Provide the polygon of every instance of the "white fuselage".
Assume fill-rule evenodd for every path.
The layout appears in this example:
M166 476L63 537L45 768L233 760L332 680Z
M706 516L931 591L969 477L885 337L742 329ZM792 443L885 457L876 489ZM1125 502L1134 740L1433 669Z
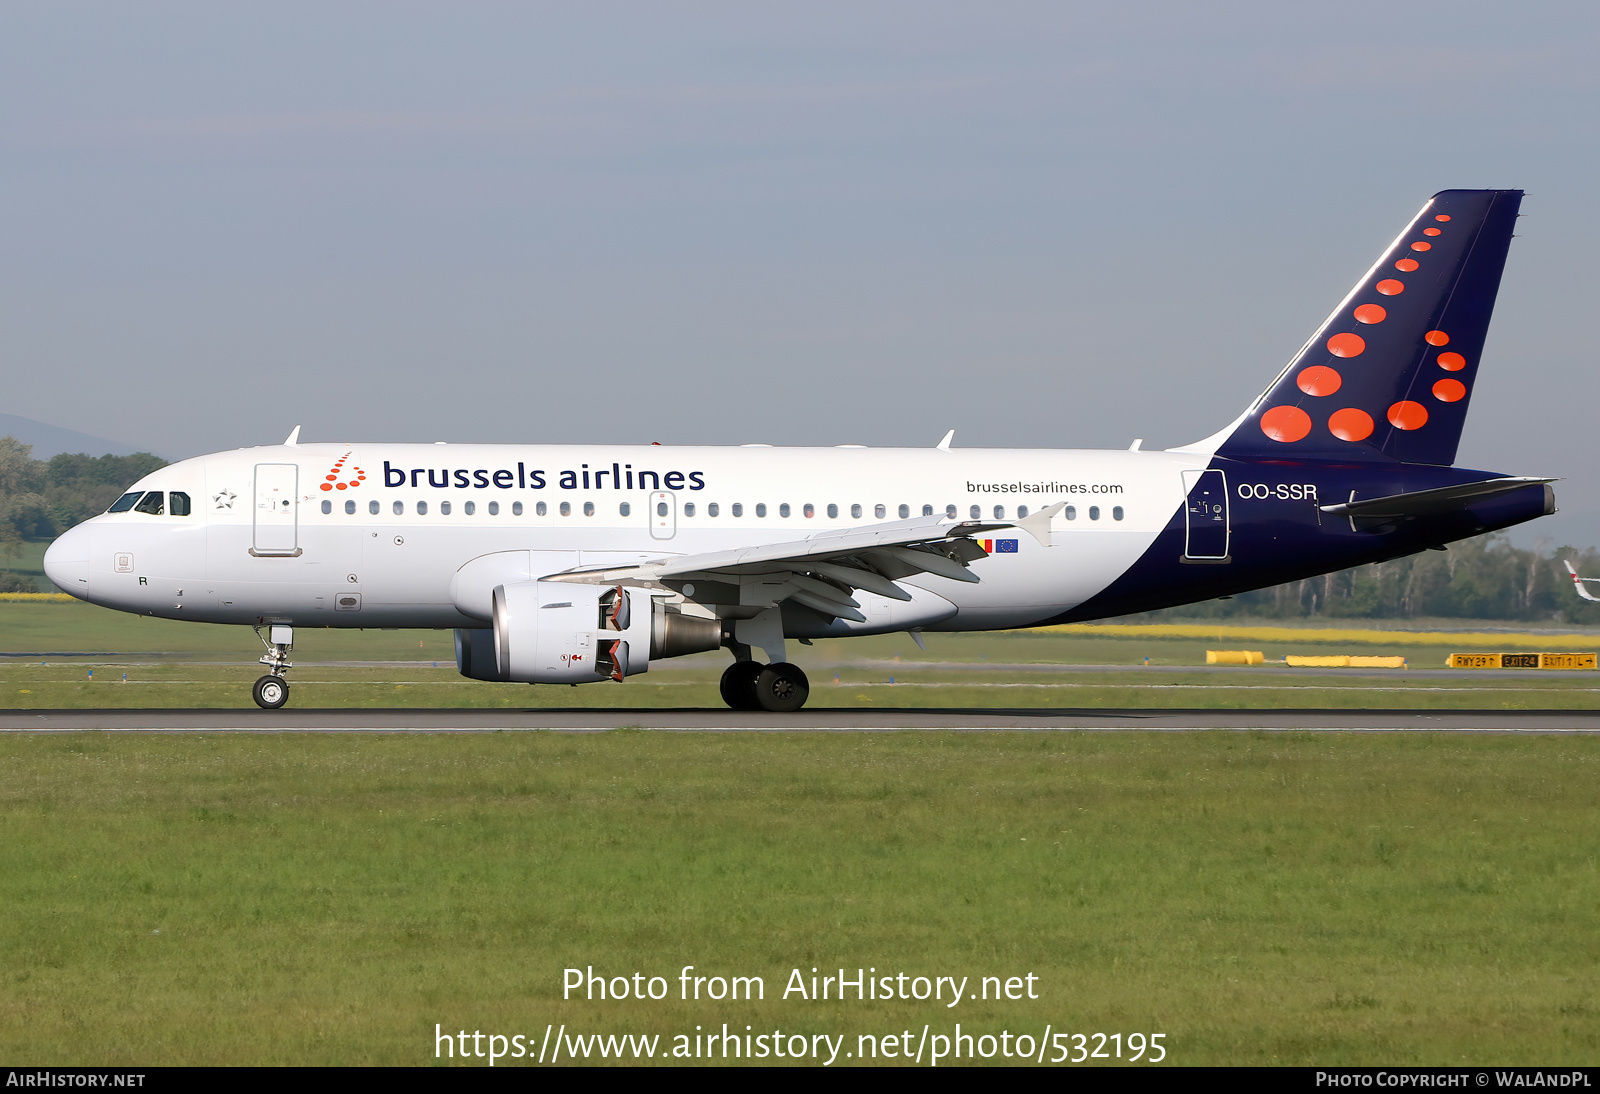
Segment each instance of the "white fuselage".
M107 513L71 529L52 546L46 566L53 581L77 597L118 610L205 622L340 627L482 627L482 594L465 591L457 573L482 556L524 552L530 578L571 569L793 541L827 530L861 527L930 513L1009 518L1062 501L1070 505L1050 523L1051 548L1014 529L995 533L990 555L971 564L977 584L924 574L903 582L955 604L956 612L927 629L960 630L1025 626L1056 616L1103 590L1140 557L1185 502L1185 476L1208 465L1207 452L727 447L316 444L245 449L188 459L160 469L129 489L187 493L190 514ZM900 629L906 623L888 614L854 633Z

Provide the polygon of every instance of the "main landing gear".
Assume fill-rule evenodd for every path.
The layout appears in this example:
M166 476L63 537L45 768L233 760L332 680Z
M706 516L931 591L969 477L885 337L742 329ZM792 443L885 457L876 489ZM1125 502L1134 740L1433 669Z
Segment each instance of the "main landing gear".
M721 696L726 704L734 710L763 710L780 713L795 712L803 706L809 695L809 682L803 671L796 665L786 662L764 664L751 660L736 661L725 670L720 683Z
M254 629L269 651L259 659L269 670L268 674L258 678L253 687L253 698L257 705L265 709L277 709L285 705L289 697L289 686L284 674L293 664L286 658L293 647L293 628L289 626L273 625L267 628L268 636L262 637L262 626Z

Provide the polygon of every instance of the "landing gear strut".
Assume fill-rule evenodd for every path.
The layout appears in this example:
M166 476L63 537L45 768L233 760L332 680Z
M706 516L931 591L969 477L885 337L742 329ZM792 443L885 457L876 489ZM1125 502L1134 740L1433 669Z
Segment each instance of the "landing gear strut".
M267 648L267 653L258 660L268 667L268 674L258 678L253 687L253 698L257 705L265 709L276 709L285 705L289 696L289 686L284 676L292 664L287 658L293 647L293 627L271 624L267 636L262 636L262 627L256 627L255 631Z
M735 662L726 669L722 677L720 687L723 700L734 710L763 710L780 713L795 712L803 706L809 694L809 682L803 671L796 665L786 662L766 664L749 660Z

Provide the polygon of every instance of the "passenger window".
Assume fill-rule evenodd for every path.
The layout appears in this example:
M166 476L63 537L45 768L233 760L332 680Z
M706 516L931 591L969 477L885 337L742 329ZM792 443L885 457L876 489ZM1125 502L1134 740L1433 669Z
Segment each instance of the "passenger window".
M714 518L719 516L719 504L714 502L708 504L707 511L708 516Z
M583 506L583 512L586 517L592 517L595 512L595 508L594 503L590 501L586 501Z
M1026 505L1021 505L1017 507L1017 518L1020 519L1028 517L1029 510Z
M623 517L628 517L631 513L631 507L629 502L624 501L619 504L619 514Z
M1088 511L1088 516L1091 521L1097 521L1100 517L1100 511L1098 506L1091 506Z
M874 516L880 519L885 517L887 512L886 506L882 503L877 503L874 508Z
M515 516L521 516L523 513L523 503L519 501L513 502L512 513Z
M498 501L490 501L487 506L488 514L492 516L498 516L500 507Z
M428 511L428 503L424 500L416 503L415 509L418 515L426 515Z
M981 507L978 505L972 505L970 508L970 519L981 519Z
M132 508L135 503L143 494L142 490L123 494L108 510L109 513L122 513Z
M765 503L758 503L755 508L755 515L759 518L765 518L767 509Z
M380 503L375 499L369 502L369 513L373 515L379 514L380 510Z
M669 508L667 503L663 501L657 503L656 510L657 516L664 517L668 516L669 512Z
M909 518L910 514L910 510L909 506L905 504L901 504L898 508L898 514L901 519Z
M191 512L191 499L187 493L174 491L170 493L169 502L170 514L176 516L188 516Z
M559 512L562 517L567 517L571 515L571 506L569 502L563 501L559 507Z
M957 514L957 508L955 504L951 504L946 506L946 517L952 519L956 518Z
M835 519L839 516L839 512L837 504L830 503L827 507L826 511L829 518Z
M1070 521L1076 519L1077 512L1075 506L1069 504L1065 508L1063 512L1064 517Z
M1002 520L1005 519L1005 510L1004 506L996 505L993 510L993 518Z
M536 503L535 510L535 514L538 516L543 516L547 515L547 506L545 502L541 501Z
M781 503L779 507L779 515L783 518L788 518L791 512L789 503Z
M687 517L694 517L696 510L695 503L691 502L686 502L683 508L684 515Z
M403 515L404 511L404 502L397 500L393 503L392 510L395 515Z
M934 515L934 510L933 506L929 504L925 504L922 508L922 515L926 517Z
M441 502L440 503L440 515L451 515L451 501L446 500Z
M352 515L356 513L357 509L356 503L352 500L347 500L344 504L344 512L348 515Z
M734 517L742 517L743 513L743 508L742 503L733 503L731 507L731 515Z
M321 511L324 515L331 514L332 510L332 505L331 501L326 499L321 502Z
M470 516L474 515L476 510L475 503L476 502L468 500L464 504L463 510L465 515Z
M802 513L805 518L813 518L815 514L815 510L813 504L807 503L803 505Z
M150 491L144 497L135 507L134 512L150 515L162 515L164 508L163 492L159 491Z
M851 517L857 519L862 518L862 506L859 504L852 504L850 510Z
M1122 521L1124 518L1124 509L1120 506L1112 508L1112 516L1115 521Z

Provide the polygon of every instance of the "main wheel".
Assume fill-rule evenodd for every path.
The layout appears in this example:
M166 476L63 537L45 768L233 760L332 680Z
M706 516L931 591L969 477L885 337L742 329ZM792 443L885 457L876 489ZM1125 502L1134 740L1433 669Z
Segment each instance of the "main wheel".
M253 698L257 705L265 709L278 709L287 702L289 695L289 688L286 680L281 677L273 675L265 675L257 680L253 688Z
M809 682L803 671L796 665L784 661L766 666L755 680L755 697L761 709L773 712L786 713L797 711L803 706L809 696Z
M733 710L754 710L761 709L756 699L755 688L757 678L766 666L754 661L736 661L725 670L720 682L720 691L723 701Z

